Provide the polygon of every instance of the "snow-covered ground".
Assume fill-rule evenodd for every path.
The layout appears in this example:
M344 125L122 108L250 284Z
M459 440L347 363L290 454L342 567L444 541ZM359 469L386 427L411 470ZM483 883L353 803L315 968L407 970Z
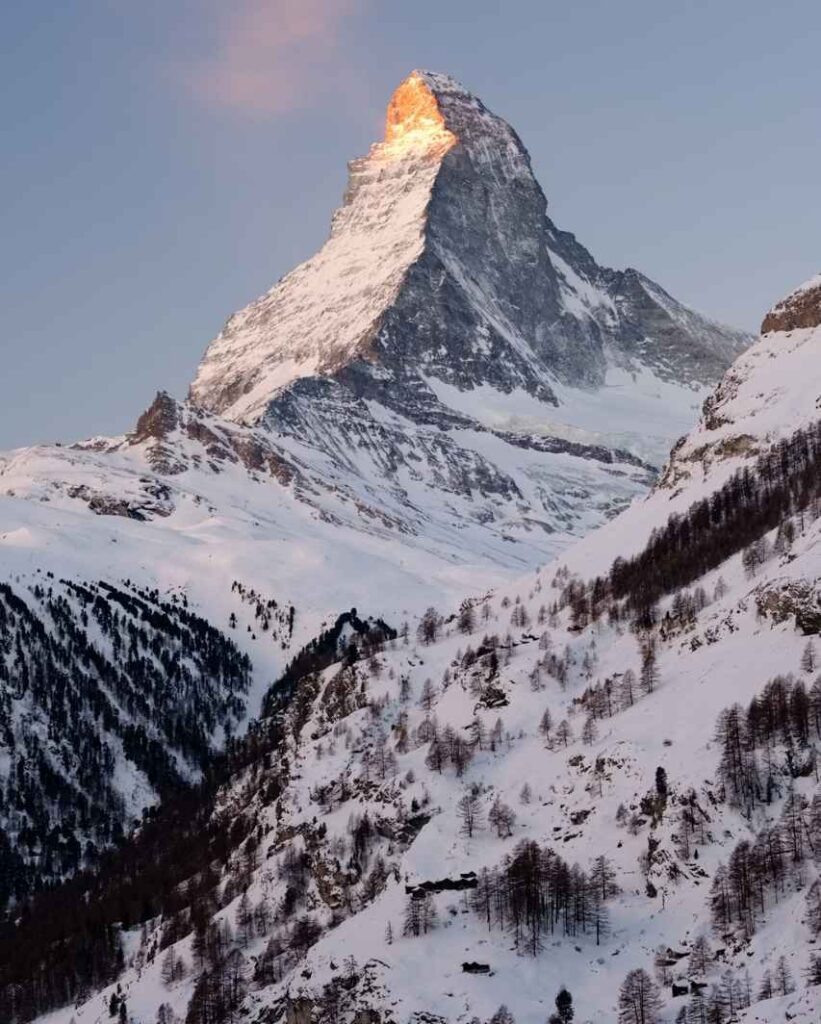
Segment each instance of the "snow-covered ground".
M586 390L555 383L553 388L559 401L558 406L542 402L521 389L505 394L487 384L466 392L431 377L426 381L443 404L475 419L490 429L556 437L571 441L628 451L654 466L660 466L666 459L672 441L690 430L710 389L703 385L676 384L661 379L646 368L637 368L632 372L612 365L601 388Z

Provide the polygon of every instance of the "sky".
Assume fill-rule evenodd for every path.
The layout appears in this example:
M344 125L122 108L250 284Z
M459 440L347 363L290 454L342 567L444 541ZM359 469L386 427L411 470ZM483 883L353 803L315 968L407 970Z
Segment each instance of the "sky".
M345 186L346 164L381 136L385 106L394 87L417 66L451 73L514 126L529 149L554 222L577 235L603 265L639 267L681 300L718 319L755 330L771 303L821 268L821 143L818 102L821 91L821 7L816 0L692 0L687 5L669 0L511 0L495 3L469 0L85 0L80 4L10 0L0 40L0 121L2 125L0 269L0 448L126 431L161 387L183 397L203 351L228 316L321 246Z

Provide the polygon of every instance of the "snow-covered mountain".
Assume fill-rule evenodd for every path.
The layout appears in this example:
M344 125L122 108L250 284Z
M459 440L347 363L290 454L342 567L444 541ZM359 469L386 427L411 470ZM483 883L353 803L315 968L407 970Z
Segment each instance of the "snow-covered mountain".
M447 604L530 570L612 516L649 487L671 441L691 425L705 391L749 339L688 311L640 273L602 269L573 237L552 225L525 149L513 130L450 78L416 71L399 87L390 103L384 139L352 166L349 189L323 250L231 321L204 357L186 402L161 392L128 435L0 453L0 570L8 585L0 695L0 783L13 791L1 803L1 898L88 864L174 778L195 779L208 752L259 705L261 695L295 651L348 609L359 606L399 624L431 603ZM207 635L221 658L191 651L191 634ZM220 666L244 657L248 667L227 673Z
M319 621L363 599L376 578L395 615L534 567L619 511L649 486L671 443L692 425L704 394L750 339L687 310L639 272L602 269L575 239L552 225L526 151L514 131L450 77L415 71L397 90L388 108L385 138L351 166L350 186L324 249L230 321L208 349L185 403L161 393L127 436L64 446L39 446L0 455L0 501L4 501L0 546L10 570L66 559L75 575L92 546L100 559L94 573L108 579L129 575L148 587L183 586L195 603L212 601L214 557L224 573L316 611ZM334 586L314 587L317 568L334 562Z
M553 226L525 149L513 130L449 77L416 71L397 89L388 109L385 138L351 166L350 186L323 250L229 322L205 355L186 402L161 392L128 435L0 453L0 570L18 607L5 628L6 661L0 695L7 718L0 743L0 781L15 791L0 807L0 822L18 851L8 859L6 894L33 870L51 879L81 865L156 797L161 779L196 777L201 758L243 714L258 712L261 695L295 650L351 607L368 608L397 624L431 604L449 603L532 569L614 515L649 487L671 441L691 425L704 393L749 339L690 312L638 272L602 269L574 238ZM183 599L195 617L221 631L224 650L251 660L242 686L188 657ZM55 656L70 664L76 653L52 651L47 638L60 627L100 659L92 673L71 668L59 697L30 681L50 677ZM260 630L261 609L291 609L287 629ZM155 672L174 663L171 686L146 677L141 659L150 650ZM75 751L96 746L105 790ZM116 658L134 630L139 632L123 677L117 679ZM156 720L176 695L184 726ZM24 656L11 653L33 633L42 638ZM83 809L94 801L109 808L97 823ZM76 722L77 730L61 734L54 720ZM138 609L132 622L115 593Z
M574 400L560 389L602 388L613 369L634 373L645 370L682 388L712 383L750 339L690 312L636 271L617 272L601 268L571 235L559 231L546 216L546 199L532 172L529 156L513 129L452 78L417 70L399 86L389 104L384 139L363 159L352 162L344 203L334 216L330 239L317 255L285 277L269 293L232 317L207 351L190 392L194 403L238 422L289 425L302 396L328 395L345 402L373 401L418 421L447 422L453 417L442 383L465 393L486 385L505 395L521 390L542 403L546 420L573 424Z
M307 442L368 487L374 477L416 505L408 476L458 497L491 498L465 517L503 526L510 537L546 542L533 531L564 535L587 528L578 502L562 500L571 455L571 474L589 495L600 494L596 515L606 515L625 498L623 484L608 485L608 474L639 480L629 454L658 467L674 438L689 427L701 396L751 339L689 311L639 272L602 269L573 236L556 228L546 214L546 199L532 172L529 156L513 129L452 78L416 70L398 87L388 106L384 140L351 165L349 185L326 246L258 300L233 316L207 350L191 388L191 402L236 423L264 425L289 439ZM614 466L602 477L602 456Z
M72 999L43 1018L51 1024L97 1024L117 1014L138 1024L243 1020L294 1024L483 1021L544 1024L562 987L570 991L577 1021L816 1021L821 978L821 803L817 763L821 740L821 505L821 282L813 281L770 311L762 337L729 370L708 400L699 424L673 450L658 487L540 571L447 608L430 609L394 638L381 626L355 640L346 621L305 650L265 699L265 716L233 750L197 808L166 806L98 880L76 885L61 904L41 902L6 944L5 1011L14 1020ZM66 927L78 899L102 916L81 934ZM122 930L122 960L116 952L120 908L145 902Z

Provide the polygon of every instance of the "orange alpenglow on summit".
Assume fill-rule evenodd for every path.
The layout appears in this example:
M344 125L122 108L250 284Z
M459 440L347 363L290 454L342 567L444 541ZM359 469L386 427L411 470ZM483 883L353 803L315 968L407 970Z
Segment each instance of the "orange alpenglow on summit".
M447 128L436 97L420 73L415 71L401 83L392 96L387 109L384 141L379 148L387 156L400 156L410 152L445 152L457 143L457 137Z

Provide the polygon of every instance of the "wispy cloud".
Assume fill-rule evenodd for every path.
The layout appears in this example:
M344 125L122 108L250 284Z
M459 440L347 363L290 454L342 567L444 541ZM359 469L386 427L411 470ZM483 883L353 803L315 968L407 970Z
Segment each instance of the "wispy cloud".
M328 78L339 74L344 62L342 38L346 21L360 11L364 0L230 0L216 9L216 28L212 52L183 69L183 79L191 94L210 106L232 110L246 115L267 117L290 112L308 104L328 85Z

